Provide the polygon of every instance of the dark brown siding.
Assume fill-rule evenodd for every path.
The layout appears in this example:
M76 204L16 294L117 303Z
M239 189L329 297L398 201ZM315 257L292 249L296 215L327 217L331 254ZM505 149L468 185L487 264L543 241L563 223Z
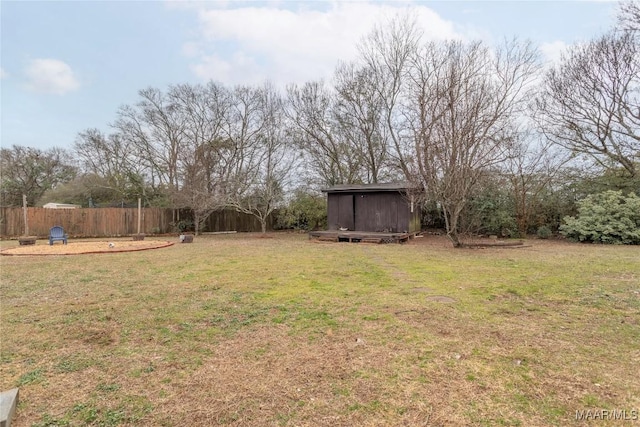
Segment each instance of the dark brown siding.
M398 222L399 218L398 209L404 207L399 193L385 192L380 193L364 193L356 195L355 210L355 229L359 231L392 232L404 231L405 228L403 224Z
M390 191L370 192L352 192L328 193L328 230L336 230L342 227L350 230L378 232L416 232L420 230L419 213L417 209L411 212L411 205L403 193Z

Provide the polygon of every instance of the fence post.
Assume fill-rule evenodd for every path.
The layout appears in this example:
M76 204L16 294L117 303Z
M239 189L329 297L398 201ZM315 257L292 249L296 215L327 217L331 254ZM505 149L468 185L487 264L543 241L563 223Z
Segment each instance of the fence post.
M24 224L25 228L24 229L25 236L29 236L29 231L27 213L27 197L24 193L23 196L23 208Z
M138 198L138 217L137 228L137 232L138 236L140 234L141 224L141 198Z

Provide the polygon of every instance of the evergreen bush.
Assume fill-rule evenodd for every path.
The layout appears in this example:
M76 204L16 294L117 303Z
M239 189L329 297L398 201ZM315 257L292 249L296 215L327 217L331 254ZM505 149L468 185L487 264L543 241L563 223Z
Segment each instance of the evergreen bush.
M279 228L290 228L307 231L325 228L327 223L326 197L301 190L297 190L292 198L286 207L280 210L277 220L277 224Z
M543 239L547 239L551 237L552 236L552 232L550 228L548 226L544 225L540 226L537 230L537 234L538 238Z
M560 227L561 233L571 239L583 242L588 242L614 244L640 244L640 197L632 193L626 196L620 191L608 191L588 196L584 199L578 202L578 217L564 217L565 224Z

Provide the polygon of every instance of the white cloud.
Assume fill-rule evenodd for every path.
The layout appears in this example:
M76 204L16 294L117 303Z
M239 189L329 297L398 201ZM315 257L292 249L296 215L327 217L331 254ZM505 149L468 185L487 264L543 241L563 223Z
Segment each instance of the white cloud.
M39 93L56 94L61 95L78 89L80 84L69 65L62 61L54 59L32 59L25 71L28 79L27 88L32 91Z
M548 65L553 66L560 63L563 53L566 53L567 49L569 45L563 41L556 41L544 43L540 46L540 50L544 57L545 61Z
M297 83L322 78L330 78L338 61L356 59L358 42L373 29L374 25L383 23L397 14L409 10L410 16L414 17L427 39L463 38L454 28L454 24L441 18L429 8L420 5L409 8L399 4L352 2L285 3L281 5L276 2L258 7L238 7L232 4L230 8L213 7L208 3L198 11L200 24L198 39L185 44L182 51L196 62L191 66L195 74L204 80L212 79L230 84L251 83L267 79L279 83Z
M8 78L9 76L9 75L4 69L0 67L0 79Z
M259 83L266 78L259 71L259 66L252 57L246 55L239 50L228 58L224 58L215 54L203 56L198 64L192 66L192 69L196 75L204 80L215 79L213 80L235 84L254 84Z
M202 50L199 43L195 42L188 42L183 44L182 49L182 54L187 57L190 58L196 57L202 53Z

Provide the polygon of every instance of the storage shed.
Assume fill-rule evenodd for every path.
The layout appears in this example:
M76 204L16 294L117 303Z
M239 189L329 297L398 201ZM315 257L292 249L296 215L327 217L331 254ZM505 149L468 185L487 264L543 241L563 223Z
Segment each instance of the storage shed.
M328 223L328 230L333 230L384 233L417 233L421 229L419 208L414 202L411 193L412 187L407 183L383 183L385 184L338 185L321 190L327 193Z

